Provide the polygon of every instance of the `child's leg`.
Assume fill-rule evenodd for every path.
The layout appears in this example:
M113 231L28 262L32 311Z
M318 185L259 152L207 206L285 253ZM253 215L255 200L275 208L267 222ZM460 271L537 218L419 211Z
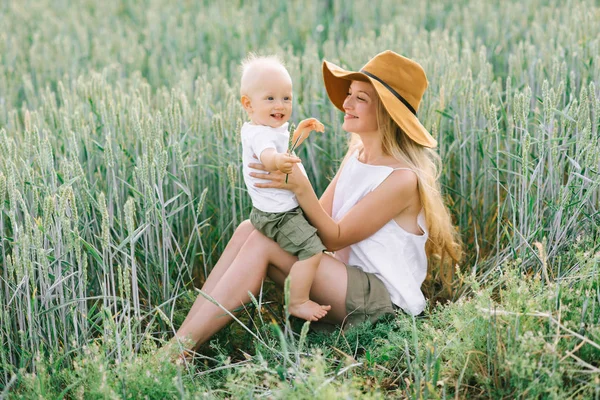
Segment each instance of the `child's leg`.
M322 253L318 253L310 258L294 263L289 273L290 285L290 298L289 311L291 315L310 321L316 321L325 316L327 311L331 309L331 305L320 305L314 302L309 299L309 294L317 268L321 260Z

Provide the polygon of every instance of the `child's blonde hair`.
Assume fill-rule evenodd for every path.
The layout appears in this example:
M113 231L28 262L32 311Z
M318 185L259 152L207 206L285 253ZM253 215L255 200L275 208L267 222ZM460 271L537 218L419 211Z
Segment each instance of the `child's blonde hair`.
M241 77L240 94L241 96L248 95L252 85L252 79L256 74L257 69L271 68L280 69L289 76L289 73L280 57L276 55L271 55L261 56L254 53L249 53L247 57L241 62Z

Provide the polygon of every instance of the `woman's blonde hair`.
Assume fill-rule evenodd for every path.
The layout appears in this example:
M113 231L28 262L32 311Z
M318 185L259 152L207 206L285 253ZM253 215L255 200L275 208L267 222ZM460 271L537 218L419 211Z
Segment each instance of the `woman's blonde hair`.
M411 140L390 116L380 100L377 106L377 119L379 131L382 136L382 145L385 153L406 164L418 175L418 188L429 234L426 246L426 252L429 259L428 274L426 286L433 286L434 281L439 280L446 295L452 295L452 286L454 266L462 257L462 243L454 226L448 209L445 204L441 193L439 180L441 159L435 150L422 146ZM350 153L363 147L359 135L352 133L350 144Z

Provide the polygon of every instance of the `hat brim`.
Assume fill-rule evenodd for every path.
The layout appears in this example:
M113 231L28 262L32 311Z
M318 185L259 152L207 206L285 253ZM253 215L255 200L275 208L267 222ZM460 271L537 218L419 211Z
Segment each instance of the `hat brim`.
M344 112L343 104L347 95L351 82L355 80L368 82L373 85L381 101L391 117L410 138L417 143L423 146L432 148L437 146L437 142L431 135L414 114L380 82L360 72L348 71L328 61L323 61L323 77L327 93L332 103L340 110Z

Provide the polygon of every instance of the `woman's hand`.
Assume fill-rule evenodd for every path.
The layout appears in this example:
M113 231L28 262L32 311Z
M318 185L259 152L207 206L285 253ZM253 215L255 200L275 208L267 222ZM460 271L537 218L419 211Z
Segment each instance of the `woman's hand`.
M293 164L292 173L288 175L287 184L286 181L286 174L279 171L268 172L263 164L259 163L251 163L247 165L253 169L263 171L265 172L250 172L250 176L260 179L264 179L270 182L259 183L255 183L255 187L262 188L276 188L289 190L296 193L306 187L306 185L310 185L310 183L297 164Z

